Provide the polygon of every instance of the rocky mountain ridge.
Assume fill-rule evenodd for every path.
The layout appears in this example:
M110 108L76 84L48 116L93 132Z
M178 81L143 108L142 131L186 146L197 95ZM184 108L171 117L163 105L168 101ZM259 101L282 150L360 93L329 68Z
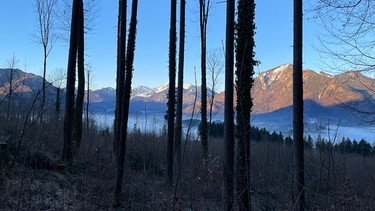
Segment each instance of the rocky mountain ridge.
M349 113L345 108L352 107L360 108L370 112L375 101L375 94L372 90L375 80L362 74L360 71L350 71L336 75L332 75L322 72L316 72L305 68L303 71L304 91L305 109L305 116L312 119L331 118L345 119L350 118L342 115ZM293 66L289 64L285 64L264 72L259 73L254 80L254 85L251 94L254 102L254 106L252 112L253 116L273 117L272 119L282 119L281 116L290 117L291 115L293 78L292 79ZM151 88L144 86L138 86L132 89L130 111L135 112L144 111L164 113L166 109L168 86L168 83L156 88ZM90 108L95 112L110 112L114 111L116 89L112 88L104 88L98 90L90 91ZM16 85L13 92L22 93L39 93L43 79L39 76L29 73L25 73L20 70L16 69L13 72L13 77L12 86ZM200 87L188 84L184 84L184 113L192 113L194 101L197 97L195 112L199 112L200 104ZM10 69L0 69L0 95L6 96L9 91ZM224 110L224 92L214 94L213 112L222 114ZM52 100L56 89L52 84L48 83L48 92ZM211 90L208 90L209 101L211 97ZM85 101L88 100L86 94Z

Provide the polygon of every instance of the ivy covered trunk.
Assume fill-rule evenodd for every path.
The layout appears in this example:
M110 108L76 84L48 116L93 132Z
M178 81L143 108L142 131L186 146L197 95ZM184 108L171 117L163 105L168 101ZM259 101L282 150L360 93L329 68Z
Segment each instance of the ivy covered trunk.
M238 0L238 17L236 27L237 36L236 39L236 76L237 98L237 104L236 108L237 114L236 118L237 126L237 132L236 136L237 140L236 179L236 188L239 210L250 210L251 206L250 193L250 180L249 176L250 170L250 115L253 104L251 96L251 89L253 85L254 65L256 65L254 49L255 45L254 39L255 31L255 25L254 21L255 15L255 5L254 0Z

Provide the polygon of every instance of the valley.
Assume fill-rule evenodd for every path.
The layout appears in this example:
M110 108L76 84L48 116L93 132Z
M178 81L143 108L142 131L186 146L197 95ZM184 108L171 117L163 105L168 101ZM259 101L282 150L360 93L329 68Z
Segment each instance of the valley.
M375 96L372 90L375 80L364 75L360 72L353 71L332 75L307 69L303 70L304 87L304 122L306 135L320 135L324 137L332 136L333 132L338 128L338 135L358 139L364 138L372 142L372 134L375 129L371 124L374 120L375 116L371 114L374 106ZM251 93L254 104L252 111L252 123L258 127L264 127L270 131L275 130L289 136L292 132L292 75L293 65L285 64L258 74L254 81L254 86ZM168 83L154 88L143 86L134 87L131 94L129 128L137 124L143 129L152 130L157 127L159 131L164 123L164 115L166 110ZM110 87L94 90L85 93L85 103L89 103L89 110L95 117L99 123L111 127L113 122L116 90ZM12 81L14 88L12 99L32 99L40 93L40 89L43 79L39 76L16 69ZM197 114L194 118L199 119L200 95L200 87L185 83L184 88L183 106L184 120L190 119L193 111ZM223 121L224 101L224 91L215 92L212 109L214 121ZM0 95L3 96L3 101L7 100L6 96L9 92L9 69L0 69ZM56 101L56 93L57 87L48 82L47 97L52 106ZM61 86L60 102L62 108L64 104L64 88ZM211 99L212 90L208 89L208 98ZM194 108L194 98L198 99Z

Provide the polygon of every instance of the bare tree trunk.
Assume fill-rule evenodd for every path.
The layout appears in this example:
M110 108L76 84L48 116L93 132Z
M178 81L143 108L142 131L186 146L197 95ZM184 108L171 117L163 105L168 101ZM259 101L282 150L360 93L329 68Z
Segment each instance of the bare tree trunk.
M304 128L303 123L303 87L302 68L303 54L302 50L303 42L303 6L302 0L294 0L294 34L293 38L294 42L293 49L293 136L295 153L294 162L294 197L296 205L296 210L305 210L305 205L304 200L305 196L304 185L304 151L303 132Z
M67 72L66 98L65 106L64 129L64 140L62 160L69 163L73 162L72 141L73 137L74 119L74 101L75 79L75 73L77 54L78 45L79 21L79 5L81 0L73 0L72 17L71 24L70 41L69 52Z
M220 75L223 70L222 53L220 48L216 49L214 49L209 51L207 57L207 65L210 71L211 79L211 94L210 103L209 108L210 106L209 115L209 132L210 130L210 126L212 123L214 100L216 92L218 80L219 75ZM210 134L210 132L207 133Z
M45 105L46 97L46 81L47 63L47 59L52 48L57 38L53 32L54 28L53 29L54 21L53 17L54 15L54 8L56 4L56 0L36 0L35 6L38 14L39 35L40 42L43 47L43 72L42 91L42 95L41 110L43 110Z
M116 95L116 102L114 130L115 134L113 147L114 153L117 157L118 153L118 149L120 148L120 136L122 113L121 103L122 103L123 90L125 78L125 71L126 49L126 30L127 0L119 0L118 28L117 55L117 72Z
M138 0L132 0L132 10L130 24L128 41L128 45L126 57L127 58L126 65L126 72L125 81L123 89L122 106L123 109L122 114L122 118L121 122L122 122L120 133L120 147L117 162L117 174L115 190L114 195L113 206L118 206L119 204L120 196L122 189L125 158L126 147L127 135L128 119L130 99L132 78L133 67L135 47L136 35L137 16ZM127 18L125 17L121 15L121 18Z
M7 111L6 116L8 121L11 115L11 107L12 97L14 86L13 88L14 70L16 66L17 62L17 60L15 54L13 54L13 56L7 62L8 67L10 72L9 75L9 92L8 96Z
M82 131L83 125L82 120L83 112L84 90L85 81L84 62L84 15L83 4L82 0L81 0L79 6L80 6L79 11L79 17L80 21L79 21L78 44L78 63L77 68L78 76L78 87L76 99L75 119L74 140L75 148L77 149L80 147L82 138Z
M60 113L60 93L61 91L60 87L57 87L56 90L56 99L55 108L57 117L59 117Z
M10 116L11 103L12 99L13 87L13 75L14 69L12 66L10 69L9 85L8 103L7 106L7 120L9 120Z
M224 119L224 167L223 171L224 181L223 204L224 210L228 211L233 210L233 182L234 160L234 135L233 94L233 80L234 49L234 27L235 5L235 0L227 0L226 19L226 44L225 67L225 96Z
M201 123L199 132L202 146L203 154L203 158L206 159L208 155L208 137L207 114L207 95L206 62L206 45L207 31L208 13L209 15L210 0L199 0L200 6L200 22L201 44Z
M179 45L179 52L178 75L178 80L177 101L176 122L175 145L175 162L176 170L180 168L181 160L181 151L182 129L182 116L183 94L183 89L184 59L185 37L185 6L186 2L185 0L181 0L180 3L180 33L179 38L180 36Z
M43 61L44 59L43 66L43 73L42 90L42 97L41 110L45 110L44 109L46 94L46 75L47 63L47 59L46 46L43 47L44 51L44 57Z
M168 124L167 147L167 182L171 185L173 181L173 164L174 160L173 156L174 144L174 134L175 100L175 89L176 67L176 12L176 8L177 0L171 0L170 28L169 41L169 79L168 102L168 109L167 120Z
M255 43L254 39L255 29L255 25L254 21L255 15L255 5L254 0L238 0L238 15L236 27L237 32L236 45L236 70L237 104L236 108L237 112L237 151L236 174L236 190L239 210L251 210L250 189L250 127L250 115L253 104L251 97L251 89L254 82L253 78L254 72L253 66L257 64L254 59L255 54L254 51Z
M90 97L90 80L91 70L92 72L91 68L91 65L89 65L87 69L87 87L86 104L86 129L88 132L89 128L89 113Z

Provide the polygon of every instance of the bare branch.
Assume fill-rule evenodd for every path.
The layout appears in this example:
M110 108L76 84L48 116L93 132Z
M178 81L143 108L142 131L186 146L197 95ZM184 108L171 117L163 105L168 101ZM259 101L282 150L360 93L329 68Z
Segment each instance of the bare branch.
M61 3L59 4L56 12L57 12L56 16L59 17L59 28L62 39L67 42L69 41L69 34L70 30L71 18L72 2L69 0L61 0ZM101 6L99 1L89 0L91 1L85 1L84 6L84 20L85 24L84 28L85 34L91 33L95 31L97 29L96 25L96 21L99 15Z
M359 70L366 71L375 70L375 57L374 55L375 39L372 38L375 37L375 2L370 0L359 0L355 1L349 0L321 0L311 6L311 10L314 14L314 19L321 25L324 30L318 36L320 46L316 48L324 59L323 63L328 67L342 71L353 70Z

